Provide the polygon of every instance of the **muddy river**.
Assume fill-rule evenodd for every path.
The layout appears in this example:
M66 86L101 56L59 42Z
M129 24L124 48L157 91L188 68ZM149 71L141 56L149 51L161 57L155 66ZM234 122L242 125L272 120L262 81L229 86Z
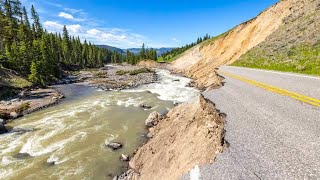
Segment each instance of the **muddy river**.
M192 88L186 86L190 81L189 79L173 75L165 70L156 70L160 80L155 83L141 86L135 89L119 91L104 91L86 86L77 84L58 86L56 88L65 94L66 98L58 105L26 116L10 123L7 126L13 127L13 131L4 135L0 135L0 179L97 179L111 179L127 165L119 160L120 154L130 154L143 143L146 130L144 124L145 120L151 112L156 111L163 113L167 112L171 108L175 102L182 103L198 95L198 91ZM120 151L112 151L106 148L105 144L111 141L120 141L124 146ZM139 107L140 104L150 105L153 109L145 110Z

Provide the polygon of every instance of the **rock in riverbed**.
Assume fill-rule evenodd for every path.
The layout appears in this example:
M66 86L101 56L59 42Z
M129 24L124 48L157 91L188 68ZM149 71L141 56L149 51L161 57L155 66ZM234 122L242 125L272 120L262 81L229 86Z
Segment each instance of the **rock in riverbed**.
M0 134L7 133L8 131L5 126L4 123L5 125L5 121L2 119L0 119Z
M129 161L130 159L131 158L127 155L123 154L121 154L120 159L122 161Z
M148 105L141 104L140 107L144 109L151 109L152 107Z
M13 157L17 159L27 159L32 157L30 154L26 153L19 153L13 156Z
M147 127L151 127L156 126L161 119L161 115L157 112L155 111L151 113L147 119L146 118L145 124Z
M54 156L50 156L48 160L47 158L47 163L50 165L54 165L59 161L59 157Z
M105 145L112 150L114 150L114 151L122 148L124 146L120 143L116 142L111 142Z

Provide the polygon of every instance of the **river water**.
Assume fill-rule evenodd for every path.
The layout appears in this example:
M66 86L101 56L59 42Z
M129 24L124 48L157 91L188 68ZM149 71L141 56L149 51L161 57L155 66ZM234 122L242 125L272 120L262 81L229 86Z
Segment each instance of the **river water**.
M184 102L198 95L198 91L192 88L186 86L190 81L189 79L173 75L165 70L156 70L160 80L156 83L141 86L135 89L119 91L110 91L106 92L82 85L69 85L57 86L56 88L65 94L67 98L58 105L26 116L7 124L18 131L0 135L0 179L112 179L115 174L119 173L126 164L119 160L120 154L130 154L143 143L143 136L146 132L144 122L148 115L153 111L157 111L161 113L167 112L172 107L174 102ZM105 144L113 140L118 141L124 144L124 148L118 151L112 151L105 147ZM149 110L144 110L139 107L140 103L154 107Z

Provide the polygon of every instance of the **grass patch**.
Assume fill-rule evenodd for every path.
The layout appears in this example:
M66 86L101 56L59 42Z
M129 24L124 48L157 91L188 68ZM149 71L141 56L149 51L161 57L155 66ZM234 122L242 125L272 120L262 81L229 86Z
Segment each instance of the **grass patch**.
M33 84L25 79L15 77L8 80L9 81L9 85L16 88L24 88L29 87Z
M29 109L30 108L30 104L28 103L22 103L17 110L20 114L21 113L24 111Z
M148 68L142 68L138 69L129 71L119 70L115 73L118 75L124 75L128 74L131 75L131 76L140 74L145 73L153 73L154 71Z
M95 79L96 78L107 78L108 74L107 75L107 71L100 71L94 74Z
M257 48L251 50L244 55L240 57L240 59L231 65L236 66L255 68L261 69L274 70L286 72L292 72L320 76L320 43L313 45L301 45L293 47L282 52L275 51L273 52L265 51L261 49Z
M124 75L129 73L129 71L119 70L115 73L118 75Z

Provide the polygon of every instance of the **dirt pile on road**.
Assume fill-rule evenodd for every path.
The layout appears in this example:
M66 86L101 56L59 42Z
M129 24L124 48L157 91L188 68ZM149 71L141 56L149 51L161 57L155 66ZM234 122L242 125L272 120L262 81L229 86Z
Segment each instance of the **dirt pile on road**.
M151 138L148 143L141 147L130 162L129 165L131 169L120 177L117 179L138 179L147 180L151 179L166 180L177 179L195 166L205 164L213 161L216 155L223 150L224 142L224 115L219 113L215 108L215 106L211 101L206 100L202 95L191 102L182 104L174 108L154 127L150 129Z
M284 19L293 13L294 7L297 3L297 0L283 0L263 12L255 18L239 25L227 32L217 37L208 40L192 48L181 55L182 56L172 63L174 69L183 72L190 77L196 79L196 82L199 86L210 87L214 81L210 81L215 75L214 68L226 64L230 64L234 62L242 55L252 48L264 41L284 23Z

